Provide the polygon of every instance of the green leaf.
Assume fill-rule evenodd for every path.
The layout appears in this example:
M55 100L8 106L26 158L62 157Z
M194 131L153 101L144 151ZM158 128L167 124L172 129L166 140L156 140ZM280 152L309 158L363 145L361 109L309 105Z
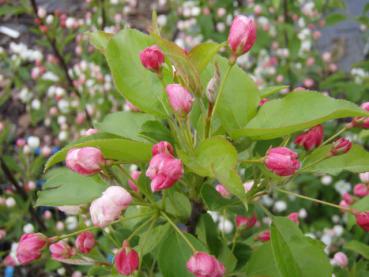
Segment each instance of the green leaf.
M220 238L219 237L218 229L216 224L212 219L210 215L206 213L206 214L201 215L200 219L196 227L196 234L199 240L209 247L209 249L211 254L215 256L218 256L220 251L222 247L222 242Z
M347 16L344 15L339 13L333 13L325 17L326 26L331 26L336 24L347 19Z
M322 277L331 276L332 270L329 260L323 250L323 246L319 242L305 236L299 229L297 224L285 217L273 217L273 222L271 228L271 241L274 259L275 259L277 267L282 276L291 276L312 277L310 276Z
M180 235L176 232L172 230L164 239L161 245L162 245L157 258L159 267L161 272L163 276L188 277L194 277L187 269L186 264L189 259L193 254L192 251L187 244ZM190 241L198 251L207 251L200 241L199 241L194 237L190 234L184 233L185 235Z
M160 245L163 240L167 235L170 230L170 225L167 223L155 227L152 229L147 231L140 235L139 249L140 253L143 256L153 251L156 247L160 246Z
M241 199L243 199L245 195L241 180L235 169L237 164L237 152L233 145L224 138L218 135L217 137L213 137L204 141L195 149L194 153L190 156L181 151L178 151L180 158L189 169L200 176L216 178L232 193Z
M235 205L234 201L227 199L223 198L212 186L205 184L204 184L201 190L201 196L208 209L213 211L214 210L219 210L223 211L227 206Z
M156 34L150 34L154 39L156 44L161 48L165 55L176 68L176 75L181 79L181 83L193 93L199 95L201 92L201 85L200 78L198 70L194 64L193 64L184 50L173 42L165 39Z
M165 210L169 213L175 216L185 220L189 218L191 214L192 207L190 202L188 198L183 194L176 191L171 190L167 192L167 198L165 198Z
M140 61L139 54L142 50L154 44L154 42L152 38L136 30L130 29L124 29L113 37L109 42L105 52L105 54L117 88L123 96L140 109L145 112L161 116L166 116L161 102L164 93L164 89L157 75L154 73L144 68Z
M228 247L226 242L224 241L223 241L218 259L219 259L219 261L223 263L228 272L232 272L236 266L237 262L237 259Z
M140 135L154 142L167 141L173 144L174 144L174 141L171 135L171 131L160 122L158 121L147 121L141 126L141 130Z
M368 260L369 260L369 246L359 241L354 240L347 242L344 246L344 248L351 250L354 252L359 254Z
M279 85L281 86L277 86L267 87L265 88L260 91L260 97L263 98L269 97L269 96L279 92L289 87L290 86L283 85Z
M332 157L322 161L312 166L308 166L311 164L325 156L330 152L331 145L327 145L317 149L309 155L304 163L307 167L306 169L302 169L302 172L324 173L327 174L336 175L345 170L356 173L359 173L369 171L369 152L359 145L353 145L350 151L345 154Z
M147 142L140 134L143 125L147 122L154 119L154 117L148 114L132 112L118 112L107 115L101 123L97 123L95 127L100 131L109 133L133 140Z
M334 99L317 92L307 91L297 91L289 94L282 99L272 100L262 106L255 117L249 122L245 128L233 131L232 135L236 137L246 136L256 140L265 140L284 136L308 128L315 126L329 120L340 118L359 116L369 116L369 113L367 113L353 103L343 100Z
M222 44L220 44L212 42L206 42L197 45L190 51L189 56L190 61L192 62L197 69L200 74L206 67L220 49L222 46Z
M267 242L262 245L254 251L244 270L248 277L283 277L279 273L276 266L272 252L271 243Z
M152 145L147 143L139 142L134 141L121 138L113 137L106 137L106 134L97 134L87 137L83 138L73 143L68 145L50 157L45 166L45 171L57 163L64 161L67 154L70 149L75 148L85 147L87 146L99 148L103 153L105 159L109 159L119 161L123 163L135 163L146 162L150 160L151 156L151 149Z
M231 130L243 128L251 118L255 116L260 99L260 94L255 83L238 65L234 65L225 81L223 91L219 91L214 107L213 116L215 117L219 117L223 128L232 135ZM215 60L219 65L220 67L222 82L229 67L228 60L218 55ZM213 76L214 67L211 65L211 74ZM217 130L213 125L212 130Z
M76 205L86 204L101 196L102 193L107 187L103 180L98 176L88 177L90 176L83 176L73 172L65 168L58 168L49 172L46 177L46 181L43 186L43 190L38 193L38 198L35 206L53 206Z
M236 256L237 262L236 269L240 269L244 267L248 260L249 260L252 253L252 250L250 246L245 243L239 242L237 242L234 248L234 251L233 251L235 258Z
M88 32L87 34L89 38L91 44L97 49L102 52L106 52L105 51L109 42L113 36L113 34L104 32L102 31L98 31L94 32Z

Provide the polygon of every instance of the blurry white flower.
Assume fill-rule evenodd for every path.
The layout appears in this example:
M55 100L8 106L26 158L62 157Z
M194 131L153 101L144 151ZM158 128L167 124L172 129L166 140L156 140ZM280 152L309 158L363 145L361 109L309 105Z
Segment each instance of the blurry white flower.
M32 149L36 149L37 148L40 146L40 139L37 137L35 136L31 136L27 138L27 142L28 146Z
M276 210L278 212L282 212L286 210L287 208L287 203L285 201L279 200L275 202L274 206L274 210Z
M339 180L341 181L336 182L334 186L334 187L338 193L340 193L342 195L345 193L350 191L351 189L351 184L343 180Z
M223 217L220 217L218 227L220 231L226 234L228 234L232 232L233 230L233 223L229 220Z
M12 197L10 197L6 199L5 202L6 206L10 208L15 206L16 204L16 202L14 198Z
M330 175L324 175L326 176L322 176L321 179L321 183L324 185L330 185L332 183L333 179Z
M31 223L27 223L29 224L24 225L23 230L24 233L33 233L34 231L34 227Z

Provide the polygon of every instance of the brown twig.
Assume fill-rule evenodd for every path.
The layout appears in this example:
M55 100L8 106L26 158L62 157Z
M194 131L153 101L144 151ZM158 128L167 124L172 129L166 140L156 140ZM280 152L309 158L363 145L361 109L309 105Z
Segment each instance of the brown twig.
M18 182L5 162L1 157L0 159L0 166L5 176L9 181L15 188L18 193L22 198L23 200L27 200L28 199L28 195L27 194L23 188ZM30 203L29 208L29 212L32 218L37 224L42 231L44 231L47 229L40 217L38 217L35 210L32 205L32 203Z
M72 78L69 73L69 70L68 65L62 54L58 49L56 40L48 35L48 33L44 33L45 36L55 56L56 56L60 63L61 68L65 76L69 89L73 92L81 99L82 97L80 93L76 87L74 85ZM43 19L38 16L38 6L36 0L30 0L30 3L35 17L43 23ZM91 126L92 124L92 120L86 108L84 108L86 119Z
M200 217L204 212L205 211L202 203L200 202L194 202L193 200L192 204L192 208L191 215L187 223L186 224L188 233L195 234L198 221L199 221Z

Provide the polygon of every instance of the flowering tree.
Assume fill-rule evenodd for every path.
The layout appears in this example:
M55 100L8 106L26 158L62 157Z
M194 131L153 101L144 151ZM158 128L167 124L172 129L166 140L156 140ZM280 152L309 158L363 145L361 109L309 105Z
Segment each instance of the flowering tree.
M84 137L68 145L50 158L45 166L47 181L38 196L37 206L53 206L91 219L93 226L83 226L76 232L48 237L40 233L25 234L20 238L15 257L8 255L8 264L27 264L41 257L44 249L48 248L52 259L65 263L92 266L92 275L105 275L114 274L151 276L159 271L164 276L195 276L199 277L246 276L331 276L332 268L319 242L304 235L298 226L299 218L297 213L292 213L287 217L274 216L259 200L264 195L275 193L286 194L337 208L348 215L351 223L356 222L365 231L369 231L369 212L363 211L361 206L351 207L350 199L340 205L301 195L288 189L295 178L304 174L332 173L347 170L356 173L368 171L369 153L340 135L349 128L369 128L369 108L367 102L360 107L347 101L334 99L314 91L296 90L281 98L268 101L265 98L279 91L280 87L272 87L259 91L257 85L236 63L237 57L251 50L256 40L256 26L253 19L245 16L238 16L233 20L227 43L201 43L187 53L175 44L161 37L154 18L150 36L128 27L115 35L102 32L91 33L90 38L93 45L105 55L117 88L130 103L131 111L110 114ZM329 139L324 136L323 122L342 118L353 118ZM220 214L234 217L237 228L233 232L224 224L219 233L214 222ZM363 184L357 187L357 194L368 195L368 175L362 175ZM102 255L108 246L117 248L114 260L106 261ZM101 232L114 243L96 246L95 236ZM346 256L338 252L334 258L340 265L348 264ZM67 166L48 170L64 160ZM262 214L269 218L269 222L259 222ZM129 166L135 164L136 168L129 173ZM69 244L75 237L74 248ZM220 50L228 59L219 55Z

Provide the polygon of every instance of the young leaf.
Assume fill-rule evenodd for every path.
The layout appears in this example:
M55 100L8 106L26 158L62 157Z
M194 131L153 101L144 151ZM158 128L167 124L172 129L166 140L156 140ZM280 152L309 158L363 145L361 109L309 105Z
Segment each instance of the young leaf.
M260 97L263 98L264 98L279 92L289 87L290 86L283 85L279 85L281 86L277 86L267 87L265 88L260 91Z
M76 205L86 204L101 196L102 192L107 188L107 186L100 177L96 176L93 177L83 176L73 172L65 168L58 168L49 172L46 177L46 181L43 186L43 190L39 192L36 206L53 206Z
M206 67L220 49L222 46L222 44L220 44L212 42L205 42L200 44L199 44L192 49L191 50L189 54L189 58L190 60L194 65L197 69L200 74Z
M297 224L285 217L273 217L273 222L271 228L271 241L273 253L277 268L282 276L291 276L312 277L310 276L322 277L331 276L332 270L329 260L323 250L323 246L319 244L319 242L305 236L299 229Z
M140 253L143 256L151 252L156 248L159 247L164 238L166 237L170 230L171 226L167 223L154 227L151 231L147 231L140 235L139 249Z
M194 277L187 269L186 264L189 259L193 254L190 248L179 234L172 229L171 232L166 236L161 244L161 248L159 252L158 259L158 264L161 272L163 276L190 277ZM190 234L185 233L186 236L198 251L207 251L203 244Z
M104 159L110 159L120 161L123 163L133 163L146 162L150 160L151 156L151 149L152 145L148 143L139 142L125 139L110 135L110 137L105 134L97 134L84 138L80 139L80 140L68 145L50 157L45 166L45 171L57 163L64 161L67 154L69 150L73 148L77 148L89 146L99 148L103 153Z
M165 116L165 114L161 101L164 89L157 75L143 67L140 61L139 55L142 50L154 44L154 42L152 38L136 30L130 29L124 29L113 37L109 42L105 52L105 55L107 60L117 88L123 96L136 106L142 111L160 116Z
M154 119L154 117L148 114L132 112L124 112L120 112L112 113L106 116L102 122L96 124L96 128L100 131L109 133L133 140L146 142L146 140L140 136L140 133L143 125L147 122Z
M102 52L106 52L105 51L110 40L113 36L113 34L104 32L102 31L97 31L95 32L91 32L87 33L91 44L97 49Z
M239 129L232 132L232 136L239 137L246 136L256 140L265 140L284 136L308 128L315 126L329 120L340 118L359 116L369 116L369 114L354 104L350 102L343 100L334 99L317 92L307 91L297 91L289 94L281 99L269 101L261 107L256 116L249 122L245 128Z
M225 81L223 90L219 89L218 95L214 107L213 116L219 118L222 124L222 126L228 133L232 134L231 130L243 128L251 118L255 116L260 98L260 94L255 83L238 65L234 65ZM214 61L219 64L221 73L221 79L223 80L229 67L228 60L218 55ZM212 65L210 70L215 70ZM213 125L212 130L217 130ZM212 72L210 76L214 76Z
M275 262L272 251L271 245L270 241L262 245L254 251L244 270L248 277L260 277L264 276L271 277L282 277L278 271Z
M309 155L304 164L307 168L301 172L305 172L322 173L327 174L336 175L345 170L356 173L364 172L369 171L369 152L365 150L362 146L358 145L353 145L350 151L342 155L335 156L322 161L312 166L308 166L328 154L331 148L331 145L327 145L317 149Z

